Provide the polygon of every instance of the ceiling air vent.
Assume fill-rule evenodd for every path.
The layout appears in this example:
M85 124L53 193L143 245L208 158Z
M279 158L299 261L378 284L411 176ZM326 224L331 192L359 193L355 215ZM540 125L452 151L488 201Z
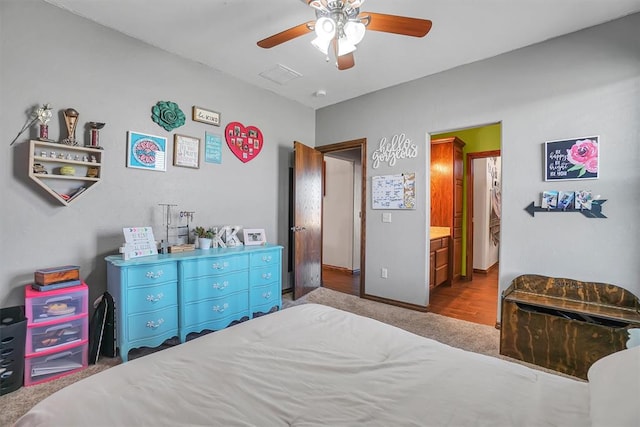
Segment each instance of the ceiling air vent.
M293 80L302 76L302 74L283 65L279 64L274 67L270 69L263 71L259 75L264 78L272 81L280 85L284 85Z

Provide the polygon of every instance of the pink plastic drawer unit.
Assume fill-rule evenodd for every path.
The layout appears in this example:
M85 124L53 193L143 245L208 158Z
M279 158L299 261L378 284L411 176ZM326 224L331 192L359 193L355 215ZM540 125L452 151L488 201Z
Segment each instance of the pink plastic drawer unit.
M75 343L88 340L88 323L86 315L55 323L40 324L27 327L26 353L29 354L50 351Z
M25 357L24 378L24 386L30 386L59 378L88 367L88 345L87 341L83 341L75 346L64 346L60 351L51 353L47 352L40 355L36 353Z
M44 292L33 290L29 284L25 289L25 311L29 325L60 320L75 317L79 315L88 313L88 288L84 281L81 285Z

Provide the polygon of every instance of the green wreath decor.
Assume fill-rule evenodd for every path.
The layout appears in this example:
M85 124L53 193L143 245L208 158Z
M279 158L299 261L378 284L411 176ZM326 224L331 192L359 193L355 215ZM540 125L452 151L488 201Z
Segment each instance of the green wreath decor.
M152 107L152 120L162 127L168 132L185 124L185 115L176 103L169 101L161 101Z

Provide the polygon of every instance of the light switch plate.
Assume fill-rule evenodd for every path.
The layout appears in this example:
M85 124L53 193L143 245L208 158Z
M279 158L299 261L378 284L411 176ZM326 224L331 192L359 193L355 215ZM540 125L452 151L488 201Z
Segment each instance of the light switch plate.
M390 223L392 222L392 218L391 213L382 213L382 222L385 223Z

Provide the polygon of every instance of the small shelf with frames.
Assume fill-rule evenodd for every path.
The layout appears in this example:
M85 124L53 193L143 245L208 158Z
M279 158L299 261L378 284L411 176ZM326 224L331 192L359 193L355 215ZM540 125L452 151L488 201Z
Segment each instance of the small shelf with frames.
M63 205L67 206L100 181L103 150L97 148L62 144L60 143L30 140L29 177L44 189Z

